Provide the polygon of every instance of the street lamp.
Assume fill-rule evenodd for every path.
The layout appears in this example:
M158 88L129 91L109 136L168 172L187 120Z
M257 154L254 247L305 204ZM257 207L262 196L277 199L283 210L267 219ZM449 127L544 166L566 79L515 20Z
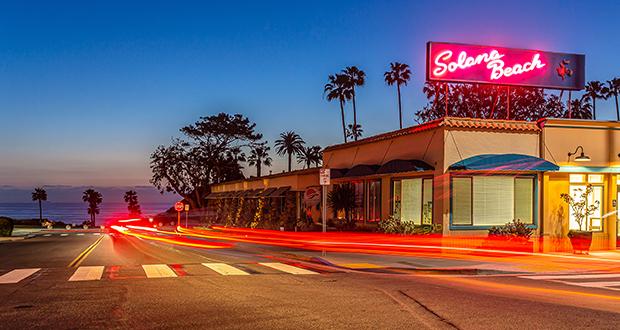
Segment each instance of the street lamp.
M591 158L588 156L584 154L584 151L582 146L581 145L577 147L574 152L571 153L570 151L568 154L568 160L570 163L570 157L577 154L579 149L581 149L581 154L580 152L579 156L575 157L574 161L577 162L587 162L591 161Z

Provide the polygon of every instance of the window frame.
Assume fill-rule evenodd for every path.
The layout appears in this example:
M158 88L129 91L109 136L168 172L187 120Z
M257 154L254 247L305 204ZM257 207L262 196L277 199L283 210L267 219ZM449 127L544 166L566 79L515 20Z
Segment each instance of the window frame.
M390 178L390 194L389 198L390 210L390 216L394 215L394 181L401 181L401 195L402 193L402 180L415 179L421 179L421 191L419 203L420 205L420 224L418 225L423 225L423 221L424 217L423 214L424 210L423 206L424 196L424 180L429 179L431 180L431 193L432 199L431 199L433 207L431 215L431 224L434 223L434 176L430 175L425 175L421 176L399 176ZM402 213L402 195L401 197L401 215Z
M509 176L514 178L512 179L523 178L531 178L533 182L532 211L532 224L527 224L527 228L538 229L538 223L539 212L538 207L538 184L539 174L526 174L518 173L514 174L494 173L476 173L460 174L450 173L450 201L449 224L450 230L487 230L497 225L475 225L473 202L474 204L474 183L473 176ZM453 185L453 177L463 178L469 178L471 181L470 187L471 191L470 193L472 197L471 201L472 205L470 212L471 224L453 224L453 192L454 194ZM515 207L513 199L513 208Z

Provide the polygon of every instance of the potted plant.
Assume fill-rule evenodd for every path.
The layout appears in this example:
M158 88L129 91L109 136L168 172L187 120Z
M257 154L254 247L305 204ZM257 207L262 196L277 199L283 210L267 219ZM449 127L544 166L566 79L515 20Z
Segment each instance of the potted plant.
M568 236L571 242L574 253L581 252L587 254L590 248L592 240L592 231L588 227L587 222L588 216L592 215L599 207L599 201L594 201L593 205L588 203L588 197L592 192L592 185L587 185L585 189L576 189L576 196L571 196L570 194L562 193L561 196L562 200L568 204L579 227L579 230L569 230Z

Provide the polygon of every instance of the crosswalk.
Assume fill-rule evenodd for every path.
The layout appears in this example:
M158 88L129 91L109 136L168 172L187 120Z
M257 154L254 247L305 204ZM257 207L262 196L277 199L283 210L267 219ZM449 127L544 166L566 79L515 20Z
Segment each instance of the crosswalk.
M65 277L68 282L76 282L110 280L137 278L155 279L160 278L171 278L189 276L206 276L210 275L227 276L273 274L306 275L316 275L326 273L333 273L338 271L320 269L310 270L301 266L277 262L266 262L262 263L238 264L216 263L188 264L184 265L152 264L145 264L138 267L132 266L81 266L76 269L66 269L71 271ZM0 284L15 284L35 278L39 278L42 273L49 273L51 269L35 268L27 268L23 269L14 269L6 272L0 271ZM118 276L124 272L132 276Z
M620 273L591 273L585 274L564 274L542 275L530 275L520 276L518 277L532 280L547 281L588 288L596 288L616 291L620 291Z

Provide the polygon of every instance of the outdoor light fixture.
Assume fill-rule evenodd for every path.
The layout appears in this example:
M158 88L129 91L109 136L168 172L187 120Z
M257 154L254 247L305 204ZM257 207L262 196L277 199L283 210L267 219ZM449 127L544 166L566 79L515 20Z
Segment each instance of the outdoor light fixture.
M590 157L584 154L583 148L581 145L577 147L574 152L570 153L569 151L568 155L569 159L570 162L570 157L577 154L578 150L581 149L581 153L574 159L576 162L588 162L592 159Z

